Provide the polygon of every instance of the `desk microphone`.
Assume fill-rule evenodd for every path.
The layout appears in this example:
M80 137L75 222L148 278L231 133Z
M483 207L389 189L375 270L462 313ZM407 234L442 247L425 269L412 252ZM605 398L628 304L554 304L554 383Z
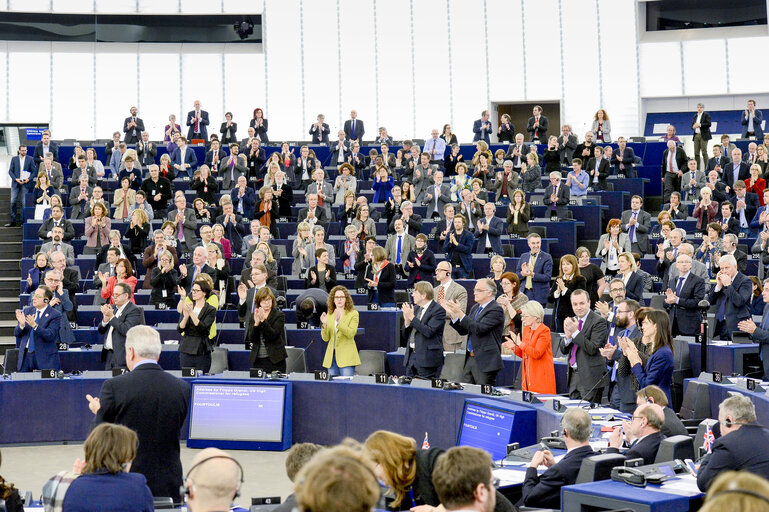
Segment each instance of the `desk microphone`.
M597 381L586 394L586 397L590 395L602 381L604 377L608 374L610 370L608 368L601 376ZM577 405L585 409L590 408L593 404L593 402L588 402L587 406L582 406L581 403L585 401L583 397ZM600 398L599 400L599 406L600 404Z
M302 354L301 352L296 352L295 356L293 361L291 361L290 366L293 366L296 361L300 358ZM314 343L315 339L312 339L309 344L305 347L304 346L305 354L309 347ZM287 361L286 372L288 374L289 365ZM307 370L307 368L305 368L305 373Z

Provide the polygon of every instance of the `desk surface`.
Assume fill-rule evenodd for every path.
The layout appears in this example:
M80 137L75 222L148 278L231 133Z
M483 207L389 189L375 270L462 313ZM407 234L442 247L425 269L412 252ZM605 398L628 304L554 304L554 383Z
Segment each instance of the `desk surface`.
M696 482L692 479L694 488L690 490L678 489L671 489L656 485L649 485L644 488L636 487L623 483L611 480L566 486L561 489L562 512L581 512L585 510L609 510L625 508L629 508L637 512L685 512L691 509L696 510L704 495L696 487Z

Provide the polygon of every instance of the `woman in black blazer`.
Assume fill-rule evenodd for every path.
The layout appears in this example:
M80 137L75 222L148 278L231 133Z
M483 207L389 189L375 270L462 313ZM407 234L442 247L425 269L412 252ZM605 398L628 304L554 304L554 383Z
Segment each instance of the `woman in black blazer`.
M563 332L563 323L566 318L574 316L574 312L570 300L572 294L576 289L586 290L586 279L580 273L577 258L573 255L564 255L560 261L560 272L558 277L552 286L548 300L554 304L554 313L552 316L552 321L551 328L553 332Z
M222 135L220 139L222 144L222 145L232 143L238 143L237 134L237 123L233 122L232 121L233 116L231 112L227 112L225 115L226 121L221 124L220 131ZM228 121L230 124L229 128L227 125Z
M276 239L281 238L277 226L277 222L280 217L280 206L278 202L275 198L273 189L267 186L263 186L258 192L259 198L254 209L253 219L260 219L261 225L266 225L262 218L266 216L269 220L269 227L272 237Z
M191 301L184 301L182 307L182 315L176 329L182 336L179 348L180 363L182 368L189 367L208 373L211 365L211 353L213 348L209 340L211 328L216 318L216 309L206 301L212 290L212 282L208 279L196 278L190 290Z
M616 276L625 282L626 298L638 301L642 300L644 288L643 278L636 272L637 268L635 260L631 253L623 252L618 257L619 272Z
M267 135L268 127L268 120L264 116L263 110L260 108L256 108L253 113L253 118L250 122L250 127L255 129L256 136L258 137L262 144L268 143L269 139Z
M315 257L317 260L317 264L309 268L305 281L305 288L317 288L324 289L329 293L333 287L337 285L336 272L334 267L329 264L329 253L324 247L316 251Z
M285 315L280 309L276 308L276 302L275 297L269 287L264 287L256 292L255 299L256 306L253 316L253 327L247 330L246 341L251 342L252 347L249 359L252 368L261 369L267 372L277 372L286 373L286 360L287 356L285 330Z
M395 298L394 291L396 280L396 273L395 266L387 260L387 256L384 248L377 246L372 250L372 270L373 278L367 279L369 291L368 296L370 303L375 303L382 307L395 307Z
M206 204L216 204L216 195L219 190L218 184L216 180L211 174L209 167L203 164L195 173L195 175L189 188L196 191L196 197L203 199Z
M528 222L532 217L532 212L530 204L526 201L524 192L520 189L516 189L513 193L512 201L508 204L507 225L507 230L510 235L514 234L520 237L526 237L529 232Z
M150 278L150 282L152 286L151 297L151 303L158 309L166 309L173 308L176 303L175 296L179 280L179 274L177 270L173 268L174 262L174 258L170 251L164 249L159 256L159 264L152 269Z

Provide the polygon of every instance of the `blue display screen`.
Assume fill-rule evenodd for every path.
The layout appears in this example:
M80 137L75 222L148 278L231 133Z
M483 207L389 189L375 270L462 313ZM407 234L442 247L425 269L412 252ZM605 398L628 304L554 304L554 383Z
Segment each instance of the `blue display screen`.
M506 446L510 442L514 417L514 413L501 410L490 407L481 406L466 402L462 418L458 444L462 446L468 446L480 448L488 452L494 460L506 457Z
M285 395L286 388L282 386L264 385L246 385L211 383L193 383L190 410L190 422L189 439L221 440L255 442L282 442Z

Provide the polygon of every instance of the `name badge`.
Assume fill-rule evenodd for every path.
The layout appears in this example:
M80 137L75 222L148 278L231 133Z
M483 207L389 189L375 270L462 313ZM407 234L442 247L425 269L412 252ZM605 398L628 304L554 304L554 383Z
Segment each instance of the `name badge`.
M326 381L329 379L329 375L327 370L315 370L314 373L315 380L319 380Z

